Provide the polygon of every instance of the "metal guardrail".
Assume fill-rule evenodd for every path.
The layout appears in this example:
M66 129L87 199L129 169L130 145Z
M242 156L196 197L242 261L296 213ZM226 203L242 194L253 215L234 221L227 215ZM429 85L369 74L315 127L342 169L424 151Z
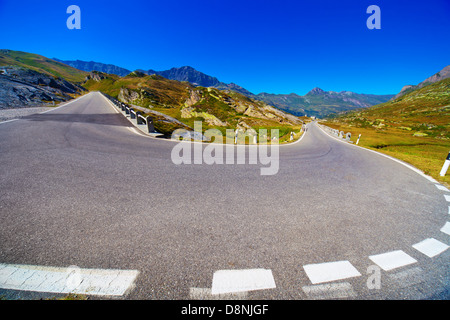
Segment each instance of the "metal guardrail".
M123 112L125 116L130 115L130 119L134 120L136 121L136 125L141 126L146 125L147 127L147 132L150 133L156 133L154 126L153 118L150 116L144 116L140 111L136 111L136 110L125 103L121 102L114 98L106 94L102 93L105 97L109 99L117 108Z
M323 129L331 134L350 143L352 143L354 142L350 140L352 135L351 132L347 132L347 134L344 133L344 131L340 131L336 129L331 128L322 124L319 124ZM360 143L359 142L359 138L362 136L360 135L359 134L358 140L356 144Z

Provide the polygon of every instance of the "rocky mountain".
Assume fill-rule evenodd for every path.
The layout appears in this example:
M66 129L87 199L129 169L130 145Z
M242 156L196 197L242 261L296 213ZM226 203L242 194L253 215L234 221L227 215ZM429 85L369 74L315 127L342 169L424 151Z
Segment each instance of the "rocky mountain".
M15 66L5 66L0 68L0 109L5 108L30 107L37 106L48 105L69 100L86 90L78 84L75 84L60 78L56 78L47 74L38 72L27 68Z
M400 92L393 97L392 100L394 100L416 89L421 88L427 85L440 81L444 79L450 78L450 65L444 68L440 71L426 79L420 83L416 85L406 85L402 88Z
M149 75L155 74L159 75L167 79L181 81L186 81L196 86L208 87L212 87L223 90L232 90L241 93L250 97L255 95L244 88L238 85L233 83L229 83L229 84L219 81L216 77L210 76L197 70L192 67L188 66L184 66L177 68L172 68L168 70L163 71L147 70L137 70Z
M53 105L55 103L69 100L86 90L79 83L83 81L87 74L84 72L48 58L35 54L17 51L2 49L0 52L0 108L9 108L41 106L47 104Z
M53 60L60 62L80 70L88 72L94 71L98 71L110 74L116 74L114 75L125 76L132 72L127 69L110 64L106 64L98 62L91 61L73 60L61 60L53 57Z
M151 69L147 70L139 69L135 71L150 75L158 75L170 80L183 81L188 82L195 86L212 87L222 90L232 90L244 95L250 99L259 100L285 111L298 116L311 115L322 117L326 115L363 107L368 107L388 101L394 95L380 95L358 94L347 91L337 93L331 91L327 92L319 88L314 88L305 96L301 96L294 93L288 94L277 94L263 93L255 94L234 83L227 83L221 82L218 78L208 75L189 66L185 66L177 68L172 68L168 70L158 71ZM58 60L85 71L91 71L95 70L115 75L124 76L131 74L129 70L115 66L99 63L82 61L78 60L74 61L66 61Z

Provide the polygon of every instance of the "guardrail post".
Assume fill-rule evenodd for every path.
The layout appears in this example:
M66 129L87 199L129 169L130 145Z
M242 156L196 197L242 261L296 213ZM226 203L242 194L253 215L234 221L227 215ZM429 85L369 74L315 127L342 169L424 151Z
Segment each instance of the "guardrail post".
M132 119L136 119L136 113L133 108L130 108L130 118Z
M346 136L345 140L348 141L350 141L351 136L351 132L348 132L346 135Z
M450 165L450 151L449 153L440 172L440 176L445 176L446 173Z
M136 120L138 125L140 124L144 124L143 123L145 119L142 117L142 113L139 111L137 111L136 114Z
M156 132L154 127L153 120L151 116L147 116L146 120L147 124L148 132L151 133Z
M125 107L125 112L126 114L130 114L130 108L129 107Z

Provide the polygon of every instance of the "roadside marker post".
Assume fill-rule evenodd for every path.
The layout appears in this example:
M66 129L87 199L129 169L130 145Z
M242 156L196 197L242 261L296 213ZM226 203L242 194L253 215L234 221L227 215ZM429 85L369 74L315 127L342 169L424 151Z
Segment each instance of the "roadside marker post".
M359 134L356 144L357 145L358 145L361 135L362 134Z
M449 153L440 172L440 176L445 176L446 173L450 165L450 151Z

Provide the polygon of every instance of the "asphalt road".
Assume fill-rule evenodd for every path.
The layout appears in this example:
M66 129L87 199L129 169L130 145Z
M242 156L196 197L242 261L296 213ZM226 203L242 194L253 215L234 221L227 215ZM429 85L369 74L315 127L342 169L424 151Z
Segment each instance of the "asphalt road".
M439 231L448 220L448 202L432 182L396 162L358 147L336 141L312 123L301 142L280 147L279 171L276 175L260 175L261 164L174 165L170 154L176 142L146 137L131 130L132 125L98 93L91 93L61 108L0 125L0 263L91 268L140 270L134 288L123 299L192 299L192 288L211 288L213 275L217 270L271 269L277 288L245 292L246 299L300 299L333 297L333 292L314 285L303 266L338 261L349 261L362 275L331 283L345 284L344 299L449 299L449 250L431 258L411 247L429 237L450 245L449 235ZM381 288L370 289L366 284L370 275L367 271L374 263L369 256L400 250L416 259L415 263L387 271L381 269ZM311 295L311 288L318 288L316 297Z

